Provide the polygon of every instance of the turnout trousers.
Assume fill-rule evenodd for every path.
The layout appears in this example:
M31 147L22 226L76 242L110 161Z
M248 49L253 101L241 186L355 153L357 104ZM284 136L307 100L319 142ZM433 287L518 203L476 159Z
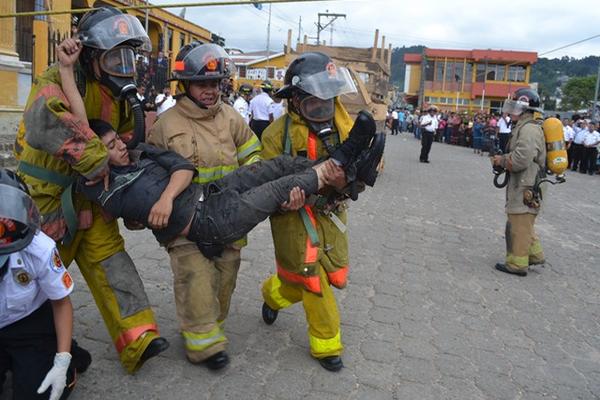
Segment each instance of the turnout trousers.
M329 356L338 356L342 354L343 348L341 337L339 312L333 290L329 284L327 275L323 266L318 264L321 289L321 294L310 292L299 285L291 284L282 280L275 273L263 283L262 292L264 301L271 309L278 310L286 308L298 302L302 302L308 324L308 332L311 354L314 358L323 358Z
M534 228L536 214L507 214L507 221L505 234L507 251L506 258L506 263L511 269L518 270L526 270L530 265L541 264L545 260L542 247Z
M124 250L124 241L119 232L119 228L116 219L106 223L99 206L92 204L93 220L90 229L77 231L72 242L67 246L57 243L58 250L65 265L69 265L75 259L100 312L118 353L121 363L128 373L134 373L141 365L140 358L151 341L158 337L158 328L141 280L132 259Z

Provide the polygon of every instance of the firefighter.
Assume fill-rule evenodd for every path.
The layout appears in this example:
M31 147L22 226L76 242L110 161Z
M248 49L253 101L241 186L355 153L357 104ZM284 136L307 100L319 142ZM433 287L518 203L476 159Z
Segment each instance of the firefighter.
M341 289L345 287L348 270L348 243L346 229L346 203L341 202L331 209L320 209L321 201L317 198L307 200L312 206L307 205L298 211L292 211L273 216L270 220L275 249L276 267L277 272L263 283L262 291L264 302L262 312L263 320L269 325L275 322L279 310L302 301L309 327L308 331L311 353L326 370L339 371L343 366L341 355L343 349L340 328L340 319L336 302L331 286ZM346 140L353 122L337 97L343 94L355 92L356 88L347 69L336 66L327 55L316 52L300 54L290 65L284 78L284 86L274 95L288 100L288 112L269 126L262 136L263 158L270 159L282 154L299 155L314 159L324 156L333 146ZM372 126L373 134L375 129L372 117L362 114Z
M163 149L175 151L195 165L197 173L194 182L207 185L217 192L219 186L210 184L241 166L260 160L261 144L241 115L230 106L222 102L220 94L220 81L230 77L234 70L234 64L224 49L214 44L202 44L194 42L183 47L176 57L173 79L178 81L178 88L182 94L174 107L162 114L149 133L149 143ZM238 241L232 245L205 247L201 253L196 244L180 236L166 245L174 277L174 289L177 312L188 360L193 363L203 363L210 369L221 369L230 362L226 351L227 339L222 328L227 316L240 264L240 250L244 243ZM167 206L158 213L164 214L167 220L172 210Z
M508 152L503 155L497 155L491 158L492 164L506 170L508 174L508 182L506 192L506 208L507 218L505 239L507 250L505 263L496 263L495 268L500 271L526 277L529 266L543 264L545 260L541 244L533 226L541 206L540 180L545 176L546 166L546 143L540 120L536 119L535 113L541 113L539 94L528 87L516 90L511 99L504 100L503 111L510 115L513 127L507 148Z
M31 194L42 215L42 230L55 241L65 266L76 260L104 320L123 367L130 373L134 373L147 360L168 348L168 342L159 335L157 325L139 276L131 257L125 252L123 239L119 232L117 221L104 214L99 206L91 204L80 194L72 190L76 176L80 175L93 180L100 180L107 176L107 149L89 128L85 117L103 119L116 127L119 134L134 147L145 132L143 112L136 97L135 81L135 49L149 44L149 40L138 20L111 7L103 7L83 15L78 27L79 42L67 38L58 48L59 62L37 77L31 91L19 129L15 149L19 164L19 173L30 188ZM71 88L78 89L83 99L83 112L77 113L78 105L69 101L65 93Z
M39 213L27 190L25 183L12 171L0 169L0 194L2 198L0 205L0 395L7 370L12 372L13 399L66 399L75 385L75 373L83 373L91 363L90 353L80 347L71 339L73 312L69 296L73 289L73 281L62 263L54 241L39 230Z

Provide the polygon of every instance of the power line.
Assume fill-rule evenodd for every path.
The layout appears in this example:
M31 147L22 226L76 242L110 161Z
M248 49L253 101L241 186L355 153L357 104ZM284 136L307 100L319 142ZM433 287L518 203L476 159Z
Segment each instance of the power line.
M578 41L559 47L555 49L551 50L538 54L538 56L546 55L547 54L560 50L577 45L578 44L600 37L600 33L595 35Z

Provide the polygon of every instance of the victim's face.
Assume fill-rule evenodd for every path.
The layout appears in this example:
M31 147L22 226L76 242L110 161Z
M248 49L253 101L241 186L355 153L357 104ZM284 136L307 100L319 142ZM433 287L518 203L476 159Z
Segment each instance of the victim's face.
M114 131L110 131L103 136L101 140L108 150L109 162L110 166L125 166L131 163L126 145Z

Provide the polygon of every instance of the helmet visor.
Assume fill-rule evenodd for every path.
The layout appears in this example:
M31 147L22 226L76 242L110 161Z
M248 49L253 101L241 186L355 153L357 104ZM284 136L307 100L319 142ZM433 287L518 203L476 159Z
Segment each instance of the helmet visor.
M343 67L336 67L334 63L330 63L325 70L309 76L296 79L296 76L292 80L292 85L308 93L321 99L326 100L342 95L357 92L355 84L348 70Z
M235 75L236 69L233 61L223 48L214 44L204 44L193 49L180 61L175 61L174 72L174 76L192 80L219 79Z
M79 32L79 38L84 46L102 49L109 49L129 41L135 47L142 47L142 49L148 51L152 48L150 40L139 20L135 16L124 14L109 17L93 25L90 29Z
M4 184L0 184L0 192L2 195L2 202L0 202L0 254L9 254L20 250L29 244L30 240L40 227L40 218L38 210L31 197L21 190L9 185Z
M529 105L527 102L520 101L511 99L505 99L502 109L502 112L513 115L520 115L528 109Z
M301 100L299 106L299 110L301 115L308 120L314 122L325 122L329 121L333 118L335 110L334 98L323 100L314 96L308 96Z
M132 48L128 46L118 46L103 53L100 58L100 67L107 73L114 76L125 77L135 77L135 54Z

